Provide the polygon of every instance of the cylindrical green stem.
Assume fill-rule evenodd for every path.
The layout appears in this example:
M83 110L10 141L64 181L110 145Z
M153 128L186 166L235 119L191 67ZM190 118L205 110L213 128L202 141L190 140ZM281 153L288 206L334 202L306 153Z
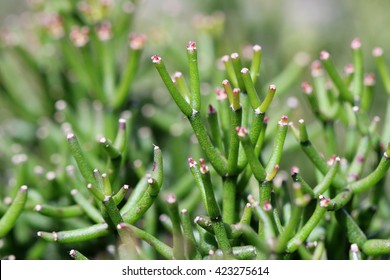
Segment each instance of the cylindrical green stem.
M122 223L117 226L118 230L124 230L128 231L135 237L143 240L149 244L160 254L167 259L170 260L174 259L173 252L172 248L167 245L148 233L130 224Z
M390 240L388 239L372 239L365 242L362 248L363 252L367 255L374 256L381 255L390 254Z
M226 257L231 256L232 252L231 246L229 241L227 235L221 216L220 210L215 198L213 187L211 181L210 174L207 166L202 162L202 166L200 170L202 178L204 185L206 200L207 205L206 206L207 212L210 217L211 221L219 247L222 251ZM233 203L235 207L235 201L229 201L229 203Z
M187 46L187 52L189 68L190 80L190 104L193 109L197 111L199 111L201 107L201 103L200 84L198 67L197 54L196 43L192 41L191 40Z
M303 245L302 244L317 225L323 217L327 210L327 208L323 206L321 206L321 203L317 203L316 209L315 210L310 218L306 223L295 235L287 244L287 251L291 253L297 250L299 246Z
M351 244L356 243L361 249L365 242L366 242L367 238L363 232L350 214L344 209L341 209L335 212L335 214L338 222L343 228L346 232L346 233L348 240Z
M352 104L354 100L353 96L341 78L336 69L333 63L330 58L330 54L326 51L322 51L320 55L320 58L322 62L325 69L329 75L331 79L339 91L340 92L340 96L346 101L350 102Z
M260 107L261 103L260 99L257 92L255 88L248 69L247 68L243 68L241 71L241 73L242 79L245 85L246 92L248 95L249 101L252 108L254 110L258 109Z
M45 216L57 218L72 218L81 216L84 212L82 208L78 205L75 205L63 207L55 207L50 205L38 204L34 207L34 210Z
M259 182L265 180L266 176L266 172L264 168L255 154L250 140L248 136L247 130L242 127L238 129L237 133L241 142L243 148L246 155L246 157L251 168L253 174L258 181Z
M189 117L194 114L193 113L193 108L186 101L177 89L174 84L160 56L155 55L151 58L164 83L172 97L179 108L183 113L185 116Z
M91 202L86 199L83 194L75 189L71 190L71 194L76 203L79 205L90 219L97 223L100 223L104 221L103 217L102 216L98 210L91 204Z
M181 222L179 214L178 205L175 194L169 194L167 199L168 213L172 223L173 245L173 254L175 259L184 259L185 257L183 248L184 242L183 234L181 228Z
M18 218L22 212L25 206L27 200L28 194L28 187L24 185L25 186L21 186L12 203L3 216L0 220L0 237L2 237L6 235L14 226Z
M250 68L251 78L254 84L255 84L260 74L260 69L262 57L262 50L261 46L257 45L254 45L252 49L253 49L253 55Z
M225 176L227 173L227 160L223 156L213 145L208 134L204 124L199 113L197 113L188 118L190 122L201 147L208 159L215 169L221 176Z
M97 183L93 175L93 170L91 166L89 164L82 151L79 143L75 135L71 133L67 135L67 137L71 152L73 156L82 175L86 181L87 184L93 184Z
M88 258L78 251L73 249L71 251L70 249L69 255L75 260L88 260Z
M380 162L374 171L364 178L358 181L351 183L350 187L351 187L353 193L360 193L365 191L379 182L386 174L386 173L390 166L390 159L388 155L390 152L390 144L389 144Z
M83 242L94 239L104 236L108 235L110 232L106 223L102 223L88 227L89 228L84 228L73 230L57 232L50 232L52 233L40 231L36 234L45 240L52 242L65 243Z
M183 209L180 213L181 222L183 230L184 240L184 248L187 259L201 259L202 257L198 248L198 245L195 238L193 228L192 222L190 218L190 216L187 210Z

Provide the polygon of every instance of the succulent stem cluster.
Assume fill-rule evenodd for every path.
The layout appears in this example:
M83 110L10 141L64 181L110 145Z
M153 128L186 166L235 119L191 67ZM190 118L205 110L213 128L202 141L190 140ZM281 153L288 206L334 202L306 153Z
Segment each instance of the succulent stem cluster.
M206 44L189 41L183 63L188 70L171 75L165 62L175 58L152 55L151 60L164 86L146 83L144 78L152 66L136 77L147 37L129 32L134 5L114 5L109 1L82 1L77 7L50 7L58 13L44 15L40 28L39 47L52 50L52 57L46 51L43 57L20 44L2 44L0 52L0 97L9 107L6 112L12 117L7 129L1 125L0 162L1 184L7 185L0 191L0 246L2 259L14 254L19 258L44 259L70 257L79 261L92 258L133 259L386 259L390 254L389 230L383 224L390 216L386 177L390 164L390 72L385 62L383 49L375 48L373 55L387 100L383 128L379 124L379 116L372 116L375 87L374 74L365 74L362 44L358 38L351 42L352 63L340 74L329 52L323 50L311 65L311 73L301 85L302 96L312 112L303 112L304 105L284 106L283 95L293 94L295 84L301 80L308 61L301 53L272 81L266 81L262 65L263 51L259 45L253 45L249 56L236 53L223 56L219 62L222 70L203 77L202 51L216 51ZM211 28L203 34L211 46L217 35ZM27 77L15 83L15 78L22 68ZM12 168L2 168L5 158L12 158ZM147 96L150 85L159 89ZM215 94L210 94L210 84L216 85ZM162 97L165 91L169 91L168 99ZM130 96L133 84L138 85Z

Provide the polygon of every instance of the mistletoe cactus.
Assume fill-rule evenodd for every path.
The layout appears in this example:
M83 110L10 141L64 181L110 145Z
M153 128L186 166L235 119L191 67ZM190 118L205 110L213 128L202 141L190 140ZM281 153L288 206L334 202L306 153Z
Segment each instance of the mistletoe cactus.
M0 247L2 258L49 259L165 259L176 260L241 259L388 259L390 254L390 204L387 175L390 164L390 74L382 48L374 48L373 57L381 83L376 87L375 74L367 72L362 44L358 38L351 42L351 62L342 74L329 51L321 51L309 68L309 55L300 53L276 76L270 79L262 47L258 45L228 55L218 56L222 17L202 31L198 43L191 41L174 56L161 45L151 45L154 51L161 48L162 56L152 55L149 63L142 60L147 36L132 33L132 19L138 3L123 1L117 6L108 1L49 1L33 6L44 18L37 27L39 35L35 40L38 46L28 46L10 39L11 30L2 42L0 56L0 98L7 108L2 114L0 151L1 157ZM386 100L385 115L373 109L376 99ZM14 77L22 68L27 77L15 83ZM43 53L33 52L38 48L51 49ZM171 64L183 71L170 71Z

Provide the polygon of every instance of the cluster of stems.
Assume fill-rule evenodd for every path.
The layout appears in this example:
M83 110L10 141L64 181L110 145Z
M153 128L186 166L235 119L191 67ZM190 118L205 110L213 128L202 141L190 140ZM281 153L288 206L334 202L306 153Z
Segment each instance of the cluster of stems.
M126 13L136 6L112 5L110 1L85 1L76 8L72 0L69 10L57 8L55 13L47 14L40 29L43 35L40 43L62 54L56 64L50 56L39 59L21 46L6 47L0 55L0 90L7 93L2 102L19 105L9 110L27 127L26 131L14 133L21 143L39 143L30 157L24 154L21 146L4 137L0 150L13 161L15 177L0 195L0 247L11 248L14 241L23 245L34 239L34 245L25 253L26 258L42 258L53 243L73 259L86 260L95 256L94 245L103 251L105 258L134 259L244 259L380 259L390 255L389 229L380 225L390 214L386 177L390 162L390 71L385 62L383 49L375 48L373 54L387 100L382 131L379 116L372 116L375 84L374 74L365 74L362 44L357 38L351 44L353 62L347 65L344 74L340 74L329 52L323 50L311 66L310 81L302 82L301 88L317 123L304 121L308 115L298 108L280 105L283 96L300 77L307 61L306 57L298 56L272 81L264 81L262 70L262 47L253 45L250 59L237 53L223 56L220 60L224 75L215 91L216 95L209 94L207 86L203 87L201 66L198 62L198 45L191 40L186 48L189 81L183 73L170 74L162 57L153 54L151 60L168 92L187 123L183 122L169 112L150 104L148 98L133 101L128 95L139 67L146 36L127 32L133 18ZM21 67L32 76L16 85L13 81ZM299 166L298 156L311 163L306 166ZM113 50L125 45L124 52L117 56ZM167 133L170 138L152 136ZM21 62L18 67L13 66L13 60ZM210 43L215 38L204 36ZM186 157L189 165L182 164ZM105 244L103 249L96 244Z
M352 42L353 58L353 71L346 79L340 76L326 51L321 52L320 59L312 64L313 86L306 82L302 86L315 115L322 123L327 150L321 152L316 149L309 137L304 120L299 120L298 128L289 122L287 116L282 116L273 135L273 145L266 160L264 150L267 143L265 133L267 126L268 111L276 91L276 85L271 84L265 92L258 92L256 82L260 74L261 48L257 45L253 47L253 55L250 70L244 66L238 53L222 57L228 79L222 81L222 88L217 89L217 106L208 105L207 121L202 119L202 107L196 45L192 40L187 47L190 88L182 87L184 77L172 80L161 57L152 55L153 63L174 101L190 123L201 148L222 183L222 196L219 201L215 194L219 185L210 179L209 170L201 158L201 167L190 157L189 164L208 216L196 217L196 223L214 237L216 249L221 251L224 258L239 257L233 254L233 246L254 246L256 253L252 258L268 258L279 255L283 258L292 258L298 254L303 258L323 258L328 254L333 257L338 252L327 252L324 239L333 238L341 229L346 231L346 246L353 246L354 250L364 251L364 257L388 253L385 245L376 251L368 244L378 244L387 240L374 242L368 239L349 211L355 196L372 188L383 189L384 178L390 165L389 155L390 145L386 147L377 131L378 118L368 121L373 88L371 75L364 77L362 52L359 38ZM277 174L281 163L287 132L290 126L302 150L313 164L318 184L313 187L301 176L298 167L292 167L292 187L290 191L280 188ZM325 228L325 217L332 220L332 229L324 235L320 235L313 252L307 239L320 228ZM365 169L364 163L372 150L377 158L377 164L369 174L360 179ZM346 127L346 140L337 137L336 123L341 121ZM376 59L385 84L389 75L381 59ZM376 190L372 195L372 203L379 203L381 190ZM191 243L191 248L201 248L200 240ZM346 151L339 148L339 141L346 141ZM324 154L332 158L326 161ZM371 221L366 221L367 228ZM253 189L253 179L256 183Z

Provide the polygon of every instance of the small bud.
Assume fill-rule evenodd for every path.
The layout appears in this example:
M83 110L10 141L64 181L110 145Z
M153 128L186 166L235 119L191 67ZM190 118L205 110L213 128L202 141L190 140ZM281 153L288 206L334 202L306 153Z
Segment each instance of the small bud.
M271 211L272 210L272 206L270 202L267 200L264 202L263 210L266 211Z
M229 61L229 56L228 55L224 55L221 59L222 62L225 63Z
M316 60L311 64L311 73L313 77L318 77L323 75L323 71L320 61Z
M358 245L356 243L352 243L354 244L351 244L350 250L354 253L359 253L360 251Z
M241 72L242 74L246 74L249 73L249 69L247 68L242 68Z
M199 160L201 165L200 172L203 174L205 174L209 172L209 168L208 167L205 163L205 160L202 158Z
M320 55L320 59L323 60L328 60L330 58L330 54L326 51L321 51Z
M355 38L351 43L351 48L355 50L356 49L362 48L361 47L361 40L359 38Z
M222 88L217 87L215 90L215 92L217 96L217 100L225 100L227 97L226 91Z
M367 73L366 75L365 73L364 80L364 85L367 86L374 86L376 82L375 77L376 76L372 73Z
M332 156L332 157L327 160L327 164L330 166L334 164L335 162L339 162L340 160L340 158L335 155Z
M156 64L162 63L160 62L162 61L161 57L157 56L158 55L153 55L151 58L153 63Z
M77 47L82 47L86 45L89 41L89 28L86 26L81 27L75 26L73 26L70 33L70 38L73 44Z
M383 55L383 49L379 47L375 47L377 48L374 48L372 53L374 57L379 57Z
M238 59L239 58L239 54L237 53L232 53L230 57L232 58L230 59Z
M330 202L330 198L326 198L322 195L319 196L320 202L320 206L322 207L326 207L328 206Z
M147 38L146 35L142 34L139 34L131 33L129 37L129 45L131 49L135 50L139 50L143 48L145 44ZM155 63L157 62L152 61ZM153 57L152 58L153 60ZM160 59L161 61L161 58Z
M68 133L67 138L67 140L73 140L75 137L76 136L72 133Z
M198 164L197 163L191 156L189 159L188 157L188 163L190 168L194 167Z
M175 84L177 80L181 78L182 78L183 74L181 72L177 71L176 71L173 76L172 79L172 80Z
M192 41L189 41L188 45L187 46L187 50L190 51L195 51L196 49L196 42Z
M48 14L44 14L42 18L42 24L43 26L52 37L56 39L60 38L65 35L64 27L62 19L59 15Z
M111 22L107 21L105 21L96 27L96 32L99 39L99 40L103 41L107 41L111 39L112 37L112 27Z
M256 44L257 45L254 45L252 49L253 49L254 52L258 52L262 50L262 47L261 46Z
M346 75L352 75L354 72L355 71L354 66L353 64L348 64L344 67L344 71Z
M300 170L299 169L297 166L292 166L291 169L291 175L298 174Z
M215 114L217 112L215 108L210 104L208 107L209 110L208 111L209 114Z
M176 203L177 200L175 194L171 193L170 193L167 198L167 202L170 204L172 204Z
M241 137L246 137L246 136L248 133L247 129L245 127L241 127L237 126L235 129L237 133L238 136Z
M289 124L288 121L288 117L286 116L282 116L280 121L278 123L279 125L284 126L288 125Z

